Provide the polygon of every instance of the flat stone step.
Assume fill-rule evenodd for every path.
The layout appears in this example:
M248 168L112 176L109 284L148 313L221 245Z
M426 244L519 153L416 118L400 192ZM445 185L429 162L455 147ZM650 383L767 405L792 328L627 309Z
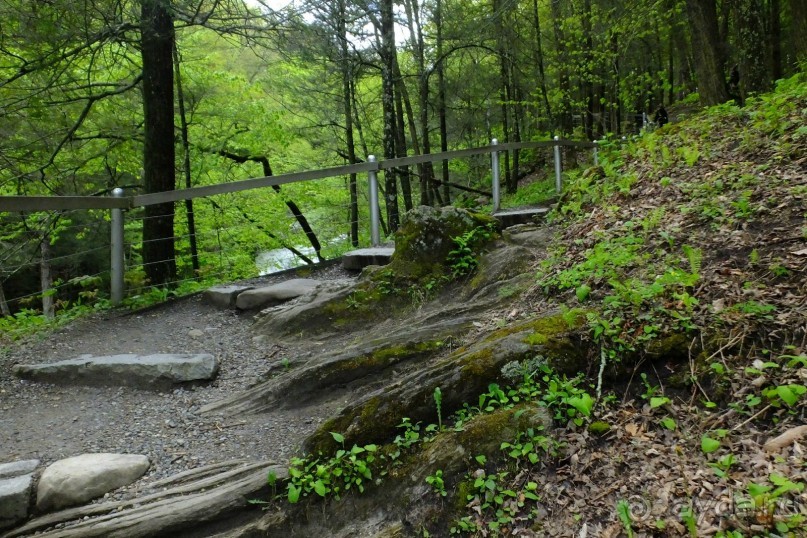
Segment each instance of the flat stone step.
M21 364L13 366L13 374L20 378L49 383L100 386L132 386L144 388L163 388L172 384L213 379L218 370L218 361L212 354L158 354L146 355L124 354L109 356L100 356L84 355L76 358L45 364Z
M395 250L394 246L392 247L379 247L359 249L343 254L342 259L342 265L344 269L354 271L359 271L365 267L371 265L386 265L390 263L393 254Z
M500 223L502 228L506 228L520 224L527 224L543 218L549 211L549 207L535 207L533 208L521 208L504 210L495 212L492 216Z

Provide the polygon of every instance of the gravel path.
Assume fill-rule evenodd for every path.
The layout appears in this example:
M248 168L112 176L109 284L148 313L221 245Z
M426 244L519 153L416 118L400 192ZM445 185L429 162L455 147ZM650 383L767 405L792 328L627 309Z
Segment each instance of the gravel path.
M301 442L340 402L233 419L198 415L200 407L253 385L271 375L281 374L288 362L310 353L302 344L281 344L250 334L253 315L216 309L207 305L196 295L133 313L120 311L105 312L76 322L44 337L16 345L0 355L0 462L36 458L47 464L62 458L89 452L115 452L145 454L153 464L144 479L111 495L116 499L136 496L149 482L198 466L233 459L287 461ZM221 365L217 379L205 385L178 388L163 392L111 387L58 386L19 380L10 373L14 363L39 363L71 358L84 354L103 355L121 353L188 353L207 352L217 356ZM316 269L305 277L324 280L349 277L339 266ZM266 285L298 275L287 273L249 281L254 285Z

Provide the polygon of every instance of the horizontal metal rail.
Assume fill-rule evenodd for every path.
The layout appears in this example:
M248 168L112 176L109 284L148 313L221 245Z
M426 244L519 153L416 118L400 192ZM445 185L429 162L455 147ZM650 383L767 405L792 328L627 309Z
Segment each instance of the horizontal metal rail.
M390 169L430 162L435 162L491 153L495 151L510 151L531 148L552 147L557 145L572 147L594 148L597 144L589 142L563 140L551 141L516 142L431 154L426 154L374 162L367 162L350 165L241 180L233 182L124 197L78 196L0 196L0 211L8 212L88 209L128 209L243 191L252 189L373 171Z

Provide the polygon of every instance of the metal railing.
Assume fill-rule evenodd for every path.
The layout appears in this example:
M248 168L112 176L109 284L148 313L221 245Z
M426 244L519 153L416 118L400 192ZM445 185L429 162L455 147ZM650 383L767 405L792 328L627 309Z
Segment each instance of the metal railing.
M252 178L225 183L148 194L125 196L123 189L114 189L110 197L92 196L0 196L0 212L95 210L109 210L111 223L110 246L110 295L113 304L119 304L124 298L124 211L159 204L175 202L301 182L366 173L368 178L369 226L372 246L377 246L381 244L380 227L381 216L379 198L378 172L420 164L448 161L478 155L491 154L491 198L494 213L500 209L500 153L525 149L552 148L554 156L555 188L559 194L562 188L562 168L561 147L586 148L593 149L593 163L598 164L598 142L564 141L555 136L554 140L531 142L519 142L500 144L494 138L488 146L431 154L427 154L379 161L371 154L364 163L315 170Z

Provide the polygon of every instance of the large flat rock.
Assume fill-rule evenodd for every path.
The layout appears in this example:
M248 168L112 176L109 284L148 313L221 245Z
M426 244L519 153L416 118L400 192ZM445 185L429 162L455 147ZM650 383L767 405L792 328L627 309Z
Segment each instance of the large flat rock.
M235 305L238 309L245 310L249 310L268 307L311 293L321 284L321 281L312 279L290 279L290 280L269 286L247 290L240 293L237 297Z
M395 251L395 247L378 247L372 248L359 249L345 253L342 257L342 267L347 270L358 271L370 265L386 265L390 263L391 258Z
M506 228L520 224L527 224L543 218L549 211L549 207L537 207L535 208L525 208L502 210L495 212L493 216L500 224L502 228Z
M115 489L132 483L144 474L148 469L150 464L148 458L142 455L128 454L96 453L98 454L85 454L57 461L46 468L40 479L37 490L37 509L44 512L81 504Z
M211 354L157 354L147 355L121 354L109 356L100 356L84 355L77 358L46 364L15 365L12 373L21 378L57 384L76 384L100 386L133 386L143 388L161 388L172 384L213 379L218 370L218 360Z
M253 289L253 286L224 285L210 288L203 293L203 300L207 303L220 308L226 309L235 308L237 297L244 292Z

